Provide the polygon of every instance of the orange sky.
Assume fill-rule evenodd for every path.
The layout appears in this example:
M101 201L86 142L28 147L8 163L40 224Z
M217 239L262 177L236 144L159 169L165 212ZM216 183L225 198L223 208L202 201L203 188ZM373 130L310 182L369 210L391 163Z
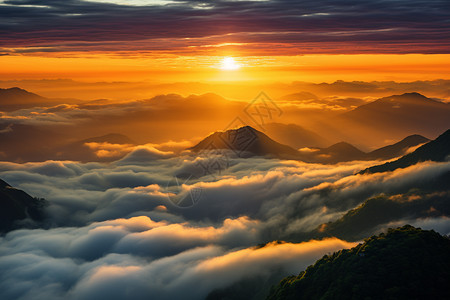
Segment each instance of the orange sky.
M337 80L352 80L368 81L379 80L408 81L442 79L450 79L450 54L399 54L321 55L287 56L242 56L237 55L211 56L180 56L150 57L112 57L108 55L97 54L88 56L72 57L59 57L14 55L0 57L0 80L41 79L51 79L62 78L86 81L143 81L157 83L190 82L248 81L267 82L288 82L297 81L320 82L331 82ZM237 70L220 70L221 61L227 56L234 57L235 61L242 67Z

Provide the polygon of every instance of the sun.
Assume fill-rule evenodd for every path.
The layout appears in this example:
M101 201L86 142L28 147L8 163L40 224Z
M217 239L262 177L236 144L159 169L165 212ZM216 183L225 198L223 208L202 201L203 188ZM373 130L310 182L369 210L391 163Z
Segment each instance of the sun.
M223 58L220 69L225 70L236 70L240 68L241 66L235 62L234 58L230 57L227 57Z

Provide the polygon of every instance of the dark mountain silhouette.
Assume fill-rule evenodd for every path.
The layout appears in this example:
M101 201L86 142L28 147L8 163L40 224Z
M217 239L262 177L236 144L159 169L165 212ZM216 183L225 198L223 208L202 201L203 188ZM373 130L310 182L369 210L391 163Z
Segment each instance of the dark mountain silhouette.
M428 161L446 161L450 154L450 128L436 139L420 147L413 152L406 155L392 162L390 162L380 165L371 167L360 172L361 173L373 173L382 172L393 171L399 168L405 168L409 166L413 165L419 162Z
M394 144L380 148L368 153L362 151L356 147L348 143L344 142L337 143L327 148L318 148L317 151L312 153L312 158L311 156L308 161L326 163L333 163L357 160L383 160L395 158L405 154L407 150L411 148L427 142L429 140L422 136L418 135L411 135Z
M367 154L354 146L348 143L344 142L340 142L333 145L327 148L320 149L320 150L314 153L316 162L334 163L346 161L358 160L362 160L367 159Z
M0 88L0 102L2 106L5 105L9 105L22 104L30 102L36 102L45 100L46 98L17 87L12 87L14 88L8 88L4 89Z
M356 147L348 143L344 142L337 143L327 148L317 148L315 152L311 152L309 156L306 155L307 159L306 160L311 162L326 163L334 163L357 160L382 160L391 159L403 155L409 149L429 141L429 140L419 135L412 135L394 144L380 148L368 153L362 151Z
M323 147L329 144L327 140L316 133L310 130L304 128L298 125L292 124L270 123L265 125L266 133L281 143L288 145L297 149L305 147Z
M448 204L450 200L450 193L447 186L450 181L450 171L441 176L436 182L429 183L428 188L428 192L414 190L405 194L392 196L382 195L368 199L361 205L349 211L343 216L335 221L320 225L311 236L317 238L321 238L334 236L349 241L357 241L372 234L376 233L378 229L384 225L402 220L421 219L443 217L450 217L450 207Z
M47 98L39 95L17 87L2 89L0 87L0 111L4 111L8 112L17 110L35 107L47 107L54 106L62 104L77 104L82 102L81 100L72 98Z
M399 142L395 143L395 144L383 147L368 153L369 156L374 159L388 159L406 154L405 152L412 147L429 142L430 140L420 135L412 135L407 137Z
M299 152L296 150L286 145L281 144L273 140L263 133L249 126L245 126L240 128L228 130L224 132L216 132L206 138L194 146L189 149L197 153L202 151L221 150L230 150L240 157L259 156L267 156L286 159L295 159L299 158Z
M286 145L276 142L265 134L249 126L245 126L238 129L229 130L225 132L216 132L204 139L196 145L188 149L197 153L203 151L210 151L220 149L233 151L237 155L241 157L260 156L265 156L283 159L290 159L301 160L306 162L323 163L334 163L357 160L386 159L397 157L404 153L409 148L423 143L426 139L419 136L411 136L393 145L384 147L369 153L365 153L349 143L343 142L338 143L326 148L313 148L309 151L298 151ZM272 123L273 128L281 128L286 129L286 125ZM294 137L293 132L299 132L297 126L293 125L292 138Z
M0 111L13 111L17 109L31 107L35 105L33 104L39 103L48 102L48 99L38 95L17 87L12 87L14 88L0 89Z
M4 233L16 228L33 226L38 222L44 221L45 216L44 209L47 204L47 202L43 199L34 198L23 191L12 187L7 183L0 179L0 233Z
M373 102L358 107L351 111L344 113L329 122L337 128L348 137L343 139L353 142L352 137L356 137L362 140L365 137L369 137L373 140L398 139L411 134L419 134L433 137L450 127L450 105L445 103L428 98L418 93L406 93L401 95L395 95L379 99Z
M385 233L366 239L364 243L348 250L341 250L330 255L326 255L297 276L288 276L272 289L267 300L288 299L450 299L450 290L447 285L450 279L450 238L442 236L433 231L427 231L407 225L396 229L390 229Z

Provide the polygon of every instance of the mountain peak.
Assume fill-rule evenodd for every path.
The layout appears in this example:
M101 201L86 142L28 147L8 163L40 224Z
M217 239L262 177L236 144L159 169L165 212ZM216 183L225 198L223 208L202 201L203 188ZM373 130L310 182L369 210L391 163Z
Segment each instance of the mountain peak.
M409 93L405 93L398 95L394 95L386 97L379 99L380 101L399 102L409 103L428 102L436 102L436 101L425 96L417 92L407 92Z
M18 87L14 87L10 88L6 88L4 89L0 88L0 110L7 111L11 111L22 108L30 107L38 103L41 103L48 100L48 99L33 93L27 91Z
M394 161L379 165L368 168L360 172L360 174L369 173L375 173L382 172L393 171L399 168L405 168L415 164L419 162L428 161L446 161L450 155L450 129L448 129L436 139L429 142L416 149L414 152L407 154L398 159Z
M262 132L250 126L241 126L243 127L221 131L217 131L201 141L196 145L188 149L197 153L204 151L217 150L219 149L233 151L238 157L257 156L268 156L280 158L288 158L293 159L299 155L298 151L286 145L281 144L275 141Z
M413 96L425 98L429 99L427 97L417 92L409 92L405 93L399 96Z
M24 89L17 87L13 87L9 88L0 88L0 95L4 94L9 95L33 95L39 97L41 97Z

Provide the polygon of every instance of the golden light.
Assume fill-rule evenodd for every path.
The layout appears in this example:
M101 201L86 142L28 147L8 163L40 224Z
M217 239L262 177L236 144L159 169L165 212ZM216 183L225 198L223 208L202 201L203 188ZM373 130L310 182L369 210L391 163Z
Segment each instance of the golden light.
M220 69L225 70L236 70L240 68L241 66L235 62L234 58L230 57L225 57L222 61L222 63Z

